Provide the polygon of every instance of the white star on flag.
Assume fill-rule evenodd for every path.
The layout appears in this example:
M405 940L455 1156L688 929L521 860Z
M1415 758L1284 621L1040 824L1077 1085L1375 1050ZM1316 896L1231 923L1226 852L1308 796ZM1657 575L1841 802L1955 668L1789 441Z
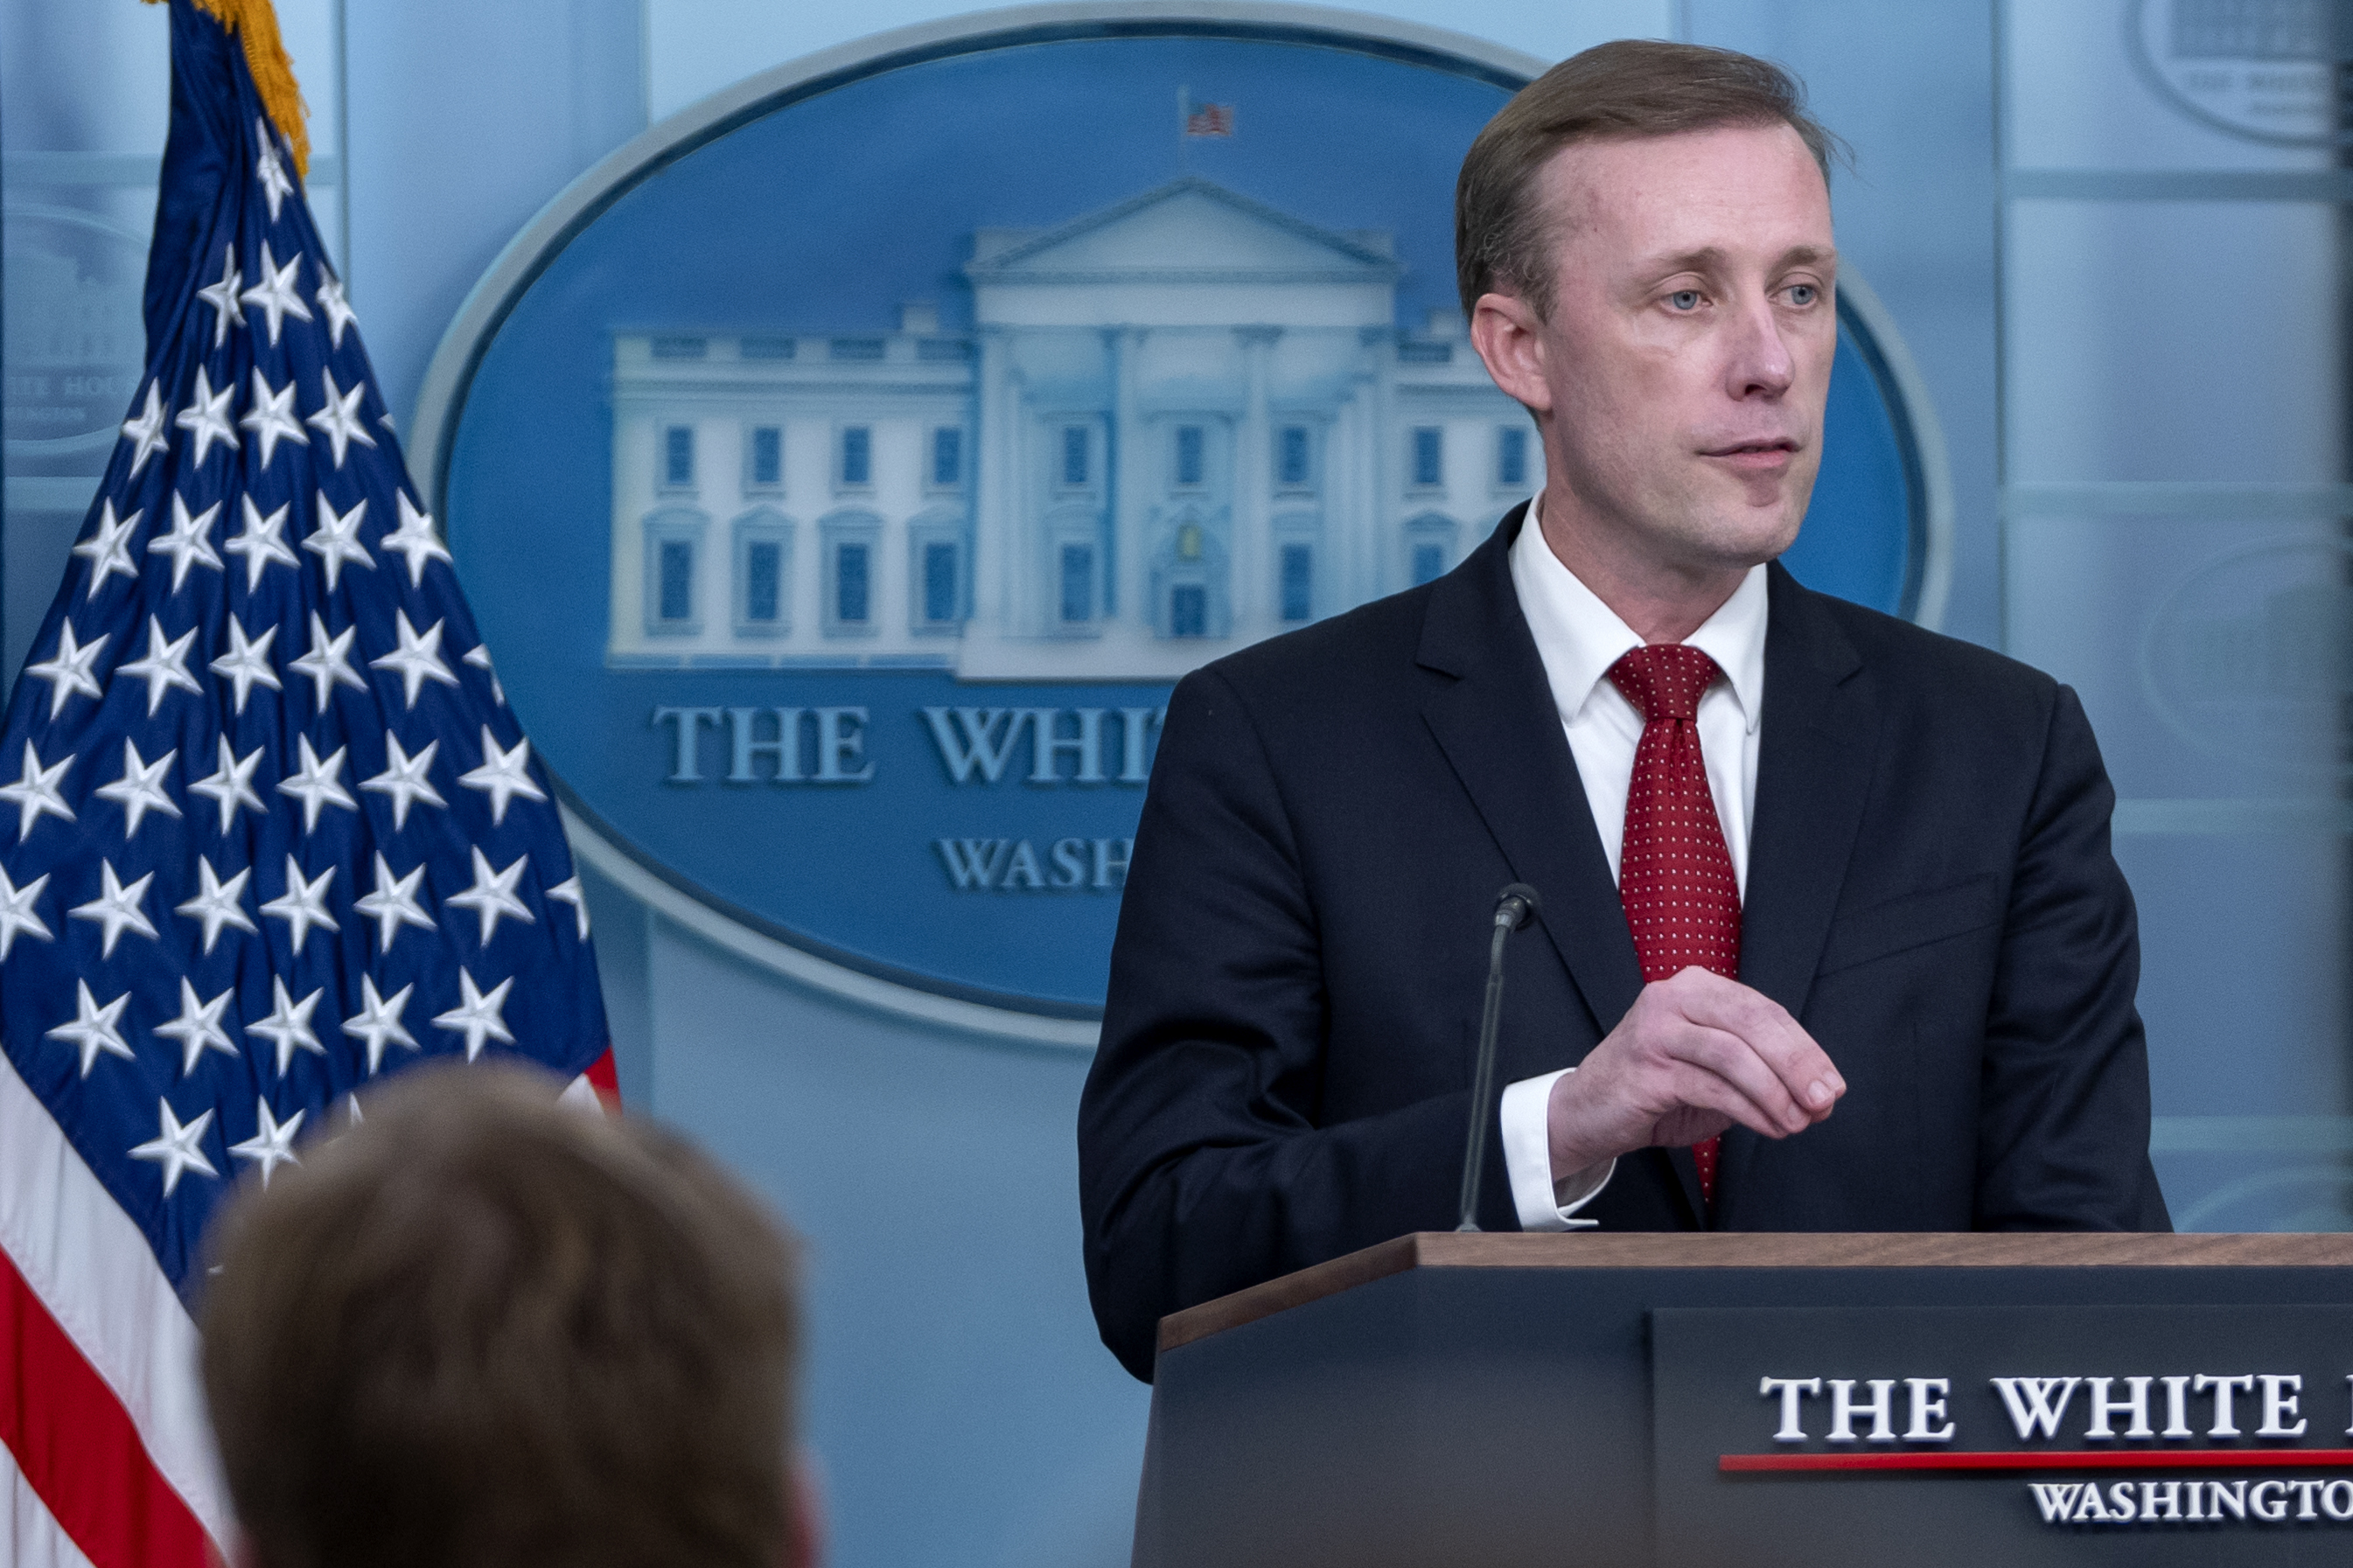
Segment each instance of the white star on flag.
M200 366L196 374L196 384L191 401L174 418L175 426L192 431L195 438L195 464L201 467L216 440L233 451L241 445L227 412L236 394L233 383L214 393L206 370Z
M100 519L90 538L74 546L71 553L91 562L91 571L86 588L85 602L94 598L111 575L120 574L136 584L139 574L126 543L143 516L143 510L133 510L127 518L117 519L111 497L102 500Z
M220 879L209 858L200 856L197 860L201 886L198 894L175 907L175 911L203 923L203 952L209 956L223 926L232 926L249 933L259 932L256 923L243 911L242 894L253 870L249 866L240 869L226 882Z
M162 1163L164 1195L170 1198L184 1173L192 1169L206 1176L217 1178L217 1171L199 1146L216 1113L208 1108L184 1127L178 1121L167 1100L159 1100L159 1132L157 1138L129 1150L131 1158Z
M305 880L297 858L290 852L286 858L286 891L279 898L260 904L261 914L288 922L290 950L298 957L314 924L331 932L342 929L325 906L325 895L337 869L332 865L314 880Z
M490 675L493 697L499 706L504 707L503 690L497 676L486 644L477 646L464 656L464 662L470 666L480 668Z
M528 923L535 923L535 917L513 892L527 865L528 856L521 857L501 870L494 872L480 847L471 849L474 884L465 891L448 896L444 901L449 907L472 908L479 915L481 944L487 947L502 916L511 916Z
M356 626L347 627L341 635L329 639L322 616L314 610L311 616L311 643L309 651L291 661L290 667L315 682L315 704L321 710L326 710L332 688L340 684L365 692L367 686L348 663L348 651L356 635Z
M344 289L339 279L328 274L322 279L313 297L327 318L332 347L340 351L343 331L355 322L355 315L346 300ZM324 274L323 265L320 270Z
M251 785L252 777L265 752L259 747L242 760L236 758L226 733L217 737L218 771L189 785L191 792L213 798L219 807L223 836L229 832L240 805L260 815L267 815L267 805Z
M502 1021L502 1006L514 980L510 976L486 994L480 990L470 971L460 967L461 1005L437 1016L433 1021L436 1027L464 1035L468 1062L477 1060L487 1040L494 1039L503 1044L513 1044L514 1037Z
M222 550L246 558L248 594L259 588L265 568L273 562L300 570L299 558L280 536L290 513L290 503L280 506L265 518L248 494L241 498L244 531L223 542Z
M97 1004L86 980L77 980L77 1017L46 1031L46 1037L59 1039L79 1048L80 1055L80 1077L87 1079L100 1051L135 1062L136 1055L122 1037L117 1026L129 1000L128 991L101 1007Z
M183 1079L194 1073L206 1050L211 1049L236 1058L240 1053L222 1025L227 1007L234 995L234 988L226 988L209 1001L200 1001L195 987L185 975L180 978L181 1013L174 1021L155 1026L154 1034L181 1041L184 1056Z
M253 432L261 447L260 468L268 469L280 439L308 446L308 437L292 411L296 387L290 377L285 387L272 391L262 370L257 365L252 372L253 395L248 413L237 421L240 427ZM250 495L245 498L248 506L251 506Z
M258 148L256 158L256 177L262 187L271 223L278 223L284 197L293 193L295 187L286 173L266 118L257 118L255 128Z
M396 611L396 628L399 645L396 651L369 661L371 668L393 669L403 678L406 709L413 710L424 682L429 679L453 687L458 684L458 679L440 657L439 650L445 622L438 621L421 636L413 629L405 611Z
M28 837L33 826L46 812L70 823L76 815L65 803L57 783L78 758L72 753L45 769L40 763L34 742L28 740L24 744L24 771L16 782L0 786L0 799L15 803L19 808L19 843ZM5 948L0 948L0 958L5 957Z
M209 542L208 533L222 507L216 502L192 517L183 497L175 491L173 498L174 522L171 531L150 539L148 552L166 554L174 559L172 590L175 594L182 588L191 566L199 563L214 571L223 571L223 563Z
M151 939L157 938L157 931L140 908L154 873L146 873L127 887L121 884L110 858L101 860L102 889L99 899L69 910L69 917L102 925L101 957L111 957L121 933L126 929Z
M216 350L225 343L230 325L244 326L244 319L238 295L242 283L242 274L236 266L234 247L224 247L223 273L217 281L195 291L195 298L213 308L216 311L213 344Z
M267 656L280 627L273 624L266 628L258 640L249 638L242 624L232 615L227 618L231 651L211 661L209 668L234 685L234 712L242 716L252 687L258 683L276 691L283 688Z
M326 435L332 447L333 467L340 471L344 463L348 447L354 442L373 448L376 444L356 412L366 390L365 383L357 383L347 392L339 391L331 370L322 369L324 405L306 418L308 423Z
M257 1096L257 1131L253 1136L228 1148L232 1155L255 1162L265 1189L277 1164L300 1163L292 1146L308 1110L298 1110L285 1123L278 1123L267 1100Z
M363 976L363 1012L343 1023L343 1031L364 1041L369 1077L377 1075L386 1046L395 1042L413 1051L421 1047L399 1019L416 986L405 985L389 998L380 997L372 976Z
M49 879L49 873L44 873L20 889L13 884L4 868L0 870L0 961L5 961L18 934L28 934L42 942L52 940L52 932L35 910L35 905Z
M69 617L62 623L58 649L50 660L26 665L24 674L52 682L50 719L56 720L69 697L77 692L95 698L102 697L102 690L92 673L92 668L111 634L101 634L93 643L79 644Z
M415 506L406 490L396 492L400 525L379 540L379 546L386 552L401 553L407 561L413 587L421 586L424 570L429 560L452 561L448 552L437 537L432 518Z
M260 281L239 296L243 303L257 307L267 318L269 345L276 349L283 321L289 316L307 321L312 319L310 310L302 301L295 283L302 259L300 254L279 268L268 240L263 240Z
M577 874L565 881L545 889L545 896L550 900L567 903L575 908L578 939L585 941L590 936L590 917L584 888Z
M116 669L114 679L131 677L147 682L147 714L153 718L165 693L174 689L201 693L201 686L185 668L185 658L196 634L194 627L176 639L167 639L156 616L149 616L149 646L143 658L121 664Z
M317 757L307 736L298 737L301 770L278 783L277 789L303 802L305 835L315 831L321 811L327 804L356 811L359 804L338 781L349 748L340 748L322 761Z
M326 1050L311 1026L310 1019L324 993L323 988L315 989L299 1004L293 1002L283 980L273 976L273 1011L266 1019L247 1025L247 1032L272 1040L276 1047L276 1071L281 1080L287 1074L296 1049L324 1056Z
M321 556L330 592L338 588L342 563L348 560L373 571L375 562L357 539L366 513L368 502L364 497L348 512L338 514L322 490L317 496L316 521L313 531L303 542L303 548Z
M140 414L123 422L121 427L122 437L134 442L130 477L135 479L151 457L168 447L169 438L165 432L169 422L168 412L162 401L159 383L151 379L147 385L144 405Z
M410 806L418 801L438 807L446 807L447 802L430 783L427 774L440 742L431 742L413 758L406 753L396 734L386 730L387 765L385 772L362 782L361 789L385 794L391 798L396 832L404 828Z
M426 868L422 863L404 877L395 879L383 853L374 856L375 890L354 900L355 909L379 924L380 951L389 952L401 925L412 925L430 931L438 929L435 921L423 911L416 894L425 876Z
M482 765L459 776L459 783L465 787L483 791L491 797L494 826L501 824L511 798L518 795L535 802L544 802L548 796L528 776L530 743L527 738L520 741L512 751L500 749L489 726L480 728L484 759Z
M95 789L94 795L121 804L125 815L124 836L126 842L135 837L146 813L152 808L175 819L183 813L162 786L162 781L178 754L176 747L151 764L142 760L134 742L125 739L122 775Z

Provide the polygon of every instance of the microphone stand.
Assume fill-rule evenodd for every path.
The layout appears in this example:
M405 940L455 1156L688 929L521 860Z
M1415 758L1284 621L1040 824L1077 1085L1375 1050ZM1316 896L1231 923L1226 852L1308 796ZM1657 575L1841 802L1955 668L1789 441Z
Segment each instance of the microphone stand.
M1504 985L1504 954L1510 935L1525 926L1540 910L1540 898L1534 888L1514 882L1501 890L1493 918L1490 957L1477 1052L1465 1159L1461 1183L1458 1232L1478 1232L1481 1228L1475 1221L1483 1173L1484 1152L1490 1123L1494 1120L1493 1074Z

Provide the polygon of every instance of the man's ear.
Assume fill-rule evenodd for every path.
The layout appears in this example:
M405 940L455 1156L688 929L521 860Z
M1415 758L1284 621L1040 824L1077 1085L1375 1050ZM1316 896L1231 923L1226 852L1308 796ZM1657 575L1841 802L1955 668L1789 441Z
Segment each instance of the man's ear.
M1498 388L1539 416L1550 412L1551 395L1546 374L1546 345L1540 320L1527 301L1514 296L1491 292L1478 299L1470 324L1471 340Z
M786 1479L790 1514L783 1568L818 1568L825 1557L828 1533L825 1492L819 1463L808 1448L797 1448L790 1460Z

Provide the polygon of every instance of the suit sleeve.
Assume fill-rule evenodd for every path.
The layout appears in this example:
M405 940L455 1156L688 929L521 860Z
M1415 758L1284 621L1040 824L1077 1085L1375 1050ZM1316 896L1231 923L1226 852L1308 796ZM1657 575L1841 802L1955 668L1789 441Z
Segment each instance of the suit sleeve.
M2129 889L2110 848L2110 822L2116 798L2086 718L2073 689L2062 686L2051 710L2040 778L2025 821L1988 1023L1982 1072L1975 1225L1979 1229L2171 1230L2148 1154L2150 1105L2145 1036L2135 1002L2139 969L2137 914Z
M1102 1042L1082 1100L1078 1142L1089 1294L1103 1340L1134 1375L1150 1380L1160 1316L1411 1230L1453 1227L1469 1104L1467 1089L1334 1126L1319 1124L1328 1027L1324 952L1300 843L1260 730L1229 682L1214 668L1187 678L1173 693L1123 899ZM1492 1140L1481 1223L1512 1228L1510 1186L1496 1138Z

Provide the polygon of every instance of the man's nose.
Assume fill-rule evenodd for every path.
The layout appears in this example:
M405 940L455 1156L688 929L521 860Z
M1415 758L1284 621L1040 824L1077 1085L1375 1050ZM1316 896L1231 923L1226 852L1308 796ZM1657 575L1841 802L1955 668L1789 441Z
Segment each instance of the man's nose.
M1786 392L1794 378L1794 356L1784 334L1784 327L1769 299L1759 297L1749 300L1731 323L1726 370L1727 393L1737 401L1758 396L1774 399Z

